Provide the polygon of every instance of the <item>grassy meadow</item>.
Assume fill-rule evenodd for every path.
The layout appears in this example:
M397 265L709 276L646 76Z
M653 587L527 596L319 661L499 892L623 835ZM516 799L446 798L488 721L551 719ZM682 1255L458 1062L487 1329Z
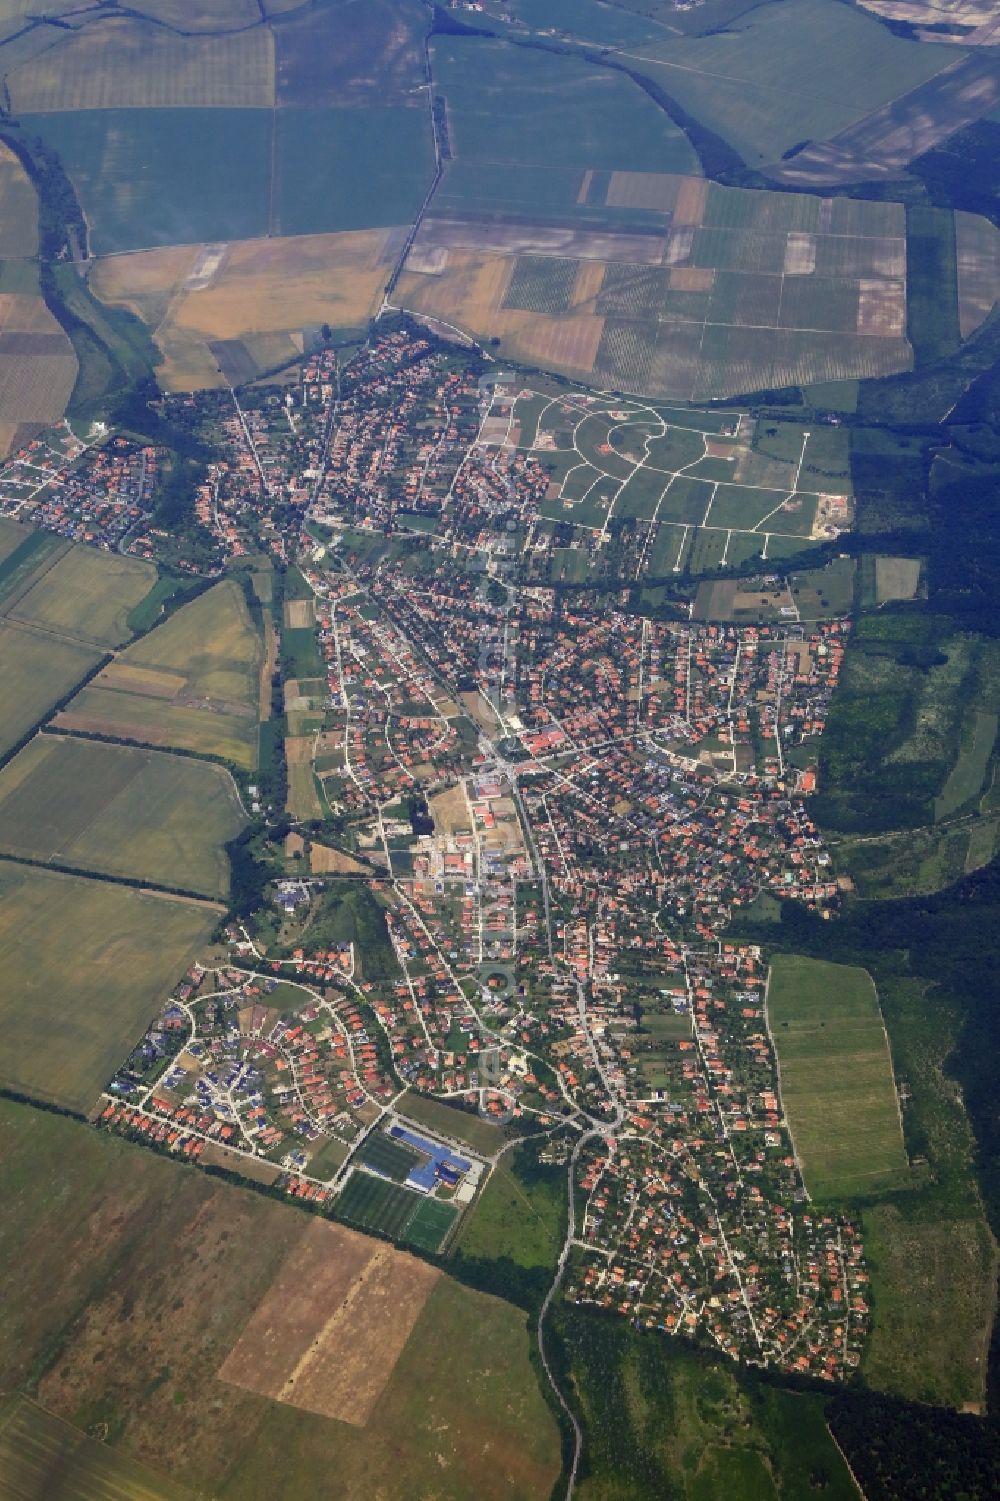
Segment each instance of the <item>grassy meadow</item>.
M169 986L178 978L217 922L220 910L147 894L112 883L64 875L0 860L0 944L5 956L4 984L0 1005L0 1084L81 1112L89 1109L112 1073L141 1034Z
M26 1397L13 1398L5 1411L0 1410L0 1492L23 1501L114 1501L126 1494L130 1501L188 1501L189 1492L163 1476L157 1475L50 1413Z
M76 642L54 638L0 621L0 755L5 754L77 684L97 663L100 655L95 649Z
M80 544L64 555L9 609L8 618L19 623L104 649L118 646L131 635L126 618L149 592L157 579L154 566L139 560L105 553Z
M782 1101L809 1194L822 1201L868 1195L907 1185L909 1174L889 1050L874 984L865 970L791 955L774 956L768 983L768 1016L779 1064Z
M224 769L188 758L60 736L38 736L0 772L0 851L13 857L66 865L76 869L165 885L213 897L224 897L228 890L228 864L222 846L238 834L245 823L231 779Z
M58 727L224 758L247 770L256 763L262 644L238 583L227 578L182 607L165 622L118 655L57 719Z

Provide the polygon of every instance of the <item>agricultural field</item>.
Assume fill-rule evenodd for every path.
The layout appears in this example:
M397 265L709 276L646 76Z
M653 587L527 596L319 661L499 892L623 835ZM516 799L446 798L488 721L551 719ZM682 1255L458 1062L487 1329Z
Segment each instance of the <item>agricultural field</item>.
M19 447L40 429L61 419L72 393L77 374L77 362L71 342L41 296L38 265L30 259L0 259L0 458ZM31 255L37 247L37 199L15 158L3 154L0 163L0 247L5 242L11 256Z
M0 621L0 756L6 754L61 700L71 693L74 687L100 661L98 652L77 642L54 638Z
M430 1265L341 1226L316 1224L287 1261L219 1371L219 1378L264 1396L359 1427L365 1427L440 1274ZM281 1326L284 1338L275 1345L275 1326ZM391 1303L392 1321L387 1324L384 1313Z
M143 1462L191 1491L233 1501L274 1501L275 1495L311 1495L317 1473L337 1474L338 1496L355 1501L377 1494L393 1501L434 1493L454 1501L473 1492L492 1501L548 1495L559 1470L558 1430L532 1373L525 1317L509 1305L460 1286L422 1266L434 1281L365 1426L332 1420L245 1390L219 1374L274 1290L288 1284L289 1270L307 1264L328 1283L351 1246L362 1243L368 1262L387 1254L410 1266L410 1258L373 1242L66 1120L0 1101L0 1185L6 1209L0 1233L0 1289L11 1315L0 1331L0 1380L9 1391L40 1370L39 1400L55 1413L87 1425L105 1425L119 1455ZM339 1331L345 1364L390 1336L397 1307L368 1303L367 1326L345 1309ZM315 1323L315 1308L299 1287L297 1300L283 1308L278 1349ZM75 1222L94 1228L86 1242L70 1234L65 1205L72 1198ZM38 1249L30 1262L12 1252L27 1245Z
M38 249L37 202L34 189L15 154L5 145L0 145L0 260L18 259L32 257Z
M63 637L68 637L102 649L116 647L131 636L126 618L151 590L157 577L155 567L139 560L108 554L80 544L62 556L7 610L7 620Z
M395 104L364 109L309 108L283 109L276 114L272 206L269 230L278 235L291 236L374 229L409 223L415 218L434 178L434 152L429 114Z
M728 142L751 167L774 163L804 141L824 142L962 59L959 49L922 47L894 35L875 20L854 9L847 14L821 0L794 0L789 4L760 6L707 36L678 38L623 51L622 61L654 81L698 121Z
M259 22L261 13L256 0L130 0L129 9L186 32L209 31L217 32L251 26ZM303 0L291 0L295 4L301 4Z
M865 970L789 955L774 955L769 975L767 997L768 1019L778 1058L781 1099L808 1191L818 1200L870 1196L908 1183L909 1171L890 1053L875 986Z
M126 109L205 108L269 109L274 104L274 49L270 29L261 27L218 35L185 36L139 19L111 16L100 24L68 32L56 45L5 74L11 109L16 115Z
M811 143L766 171L770 180L795 186L832 187L875 179L895 180L903 176L908 163L932 151L964 127L988 116L1000 100L1000 74L991 55L984 52L962 57L931 78L823 142Z
M151 247L249 239L267 233L272 121L271 109L168 109L146 108L139 110L100 109L21 116L26 131L41 136L59 156L78 193L90 228L90 250L97 255Z
M41 1408L26 1397L14 1398L0 1414L0 1493L22 1501L115 1501L125 1493L131 1501L188 1501L189 1492L163 1476L159 1476Z
M513 173L530 166L545 167L554 183L569 169L620 169L696 173L698 160L686 137L638 86L624 75L594 67L576 58L522 48L501 40L437 35L432 39L431 56L435 88L447 101L448 130L454 156L460 161L506 165Z
M422 48L428 17L419 0L346 0L341 4L301 8L303 12L275 28L277 55L277 102L279 106L361 108L401 105L426 112L426 103L418 91L424 80Z
M262 643L248 611L240 585L225 579L176 612L168 621L119 654L59 716L56 724L62 728L219 756L249 770L256 762Z
M868 378L909 368L913 360L906 333L906 247L904 214L901 205L727 188L688 176L636 169L597 173L575 169L571 192L586 195L592 219L573 225L540 204L531 211L503 202L491 219L461 209L449 193L454 163L408 256L395 296L399 304L497 341L502 354L601 386L660 398L698 401L775 388ZM644 214L644 223L623 226L612 216Z
M101 301L129 309L149 326L164 358L156 376L164 389L183 390L216 386L222 382L212 344L219 341L237 341L256 371L267 369L301 353L308 337L325 323L334 329L363 328L376 310L406 231L392 228L338 234L266 239L233 244L156 250L106 258L95 263L90 284Z
M161 1000L218 921L221 908L152 895L111 883L60 874L0 860L0 944L5 955L5 978L0 1008L0 1084L81 1112L90 1109L108 1077L143 1031Z
M224 897L228 890L228 863L221 847L239 833L245 822L230 775L222 768L162 753L79 740L65 736L37 736L0 773L0 851L9 856L178 888L212 897Z
M960 331L962 339L968 338L984 322L1000 297L1000 230L982 216L959 211L955 214L957 272Z

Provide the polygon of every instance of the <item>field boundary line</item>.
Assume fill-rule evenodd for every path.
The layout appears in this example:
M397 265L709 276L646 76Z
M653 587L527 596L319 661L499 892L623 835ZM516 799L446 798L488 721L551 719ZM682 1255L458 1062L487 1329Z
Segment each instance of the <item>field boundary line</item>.
M229 909L221 902L194 891L130 877L119 876L109 873L85 869L56 861L48 861L26 856L19 856L0 851L0 862L41 870L75 879L81 879L124 887L145 894L201 906L224 916Z

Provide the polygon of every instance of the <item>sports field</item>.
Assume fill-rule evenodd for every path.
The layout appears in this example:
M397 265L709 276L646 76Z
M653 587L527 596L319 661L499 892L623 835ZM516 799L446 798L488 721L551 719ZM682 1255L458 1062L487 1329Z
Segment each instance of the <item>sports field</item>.
M778 1060L782 1103L809 1193L819 1200L874 1195L906 1184L909 1174L889 1049L874 983L865 970L792 955L775 955L768 975L767 1012Z
M239 833L245 822L231 778L224 769L189 758L59 736L38 736L0 772L0 852L17 857L161 884L214 897L224 897L228 890L228 865L222 846Z
M117 1501L125 1495L132 1501L187 1501L189 1492L165 1477L157 1475L48 1412L26 1397L15 1397L0 1415L0 1493L18 1501Z
M76 685L96 664L100 655L96 650L78 643L54 638L0 621L0 755L8 751Z
M225 579L177 611L167 622L125 650L65 709L56 722L63 728L219 756L249 769L256 761L262 643L248 611L240 585Z
M139 560L101 552L80 544L60 558L9 610L7 619L102 648L117 647L131 635L126 623L129 613L149 592L156 580L156 570L152 565Z
M437 1251L454 1222L457 1212L451 1204L429 1198L385 1180L361 1171L353 1171L336 1203L336 1213L339 1218L363 1230L373 1230L396 1241L429 1251Z
M0 944L5 956L4 983L0 997L0 1082L7 1087L81 1111L88 1110L113 1071L139 1038L169 986L175 982L218 921L220 909L146 894L124 886L54 873L0 860Z

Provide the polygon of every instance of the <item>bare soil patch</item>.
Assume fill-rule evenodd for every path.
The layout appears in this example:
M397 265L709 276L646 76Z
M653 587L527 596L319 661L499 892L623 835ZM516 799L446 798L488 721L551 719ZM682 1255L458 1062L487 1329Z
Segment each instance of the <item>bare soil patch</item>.
M284 1264L219 1371L220 1379L261 1395L358 1426L364 1425L386 1384L439 1273L436 1268L346 1228L316 1221Z

